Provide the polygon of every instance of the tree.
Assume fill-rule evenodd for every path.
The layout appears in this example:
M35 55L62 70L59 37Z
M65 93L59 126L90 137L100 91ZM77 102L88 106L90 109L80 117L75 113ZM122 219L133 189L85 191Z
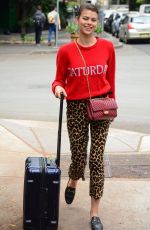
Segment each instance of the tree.
M136 0L129 0L129 11L135 11L136 9Z
M26 33L26 29L28 25L29 26L31 23L32 25L32 21L31 17L33 12L33 5L35 1L33 0L17 0L19 10L20 14L19 25L20 23L21 30L21 34L23 37Z
M26 33L28 27L32 25L33 25L32 17L37 5L41 5L43 12L44 12L46 16L48 12L52 10L54 5L57 5L57 0L16 0L18 1L19 9L20 13L21 11L20 18L21 34L23 37ZM65 2L60 2L59 5L60 5L59 10L60 8L60 16L62 23L62 27L66 25L66 20L68 15L67 13L66 6Z
M149 4L150 2L150 0L129 0L129 10L131 11L138 10L140 5L143 4Z
M150 0L136 0L136 3L140 5L141 4L150 4Z

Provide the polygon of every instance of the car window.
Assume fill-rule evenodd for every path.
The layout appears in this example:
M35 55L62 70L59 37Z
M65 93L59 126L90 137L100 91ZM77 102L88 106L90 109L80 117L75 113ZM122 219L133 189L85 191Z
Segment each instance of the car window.
M146 16L146 17L139 16L141 17L135 17L131 18L131 22L136 23L142 23L143 24L150 23L150 17Z
M145 6L144 14L145 13L150 13L150 6Z

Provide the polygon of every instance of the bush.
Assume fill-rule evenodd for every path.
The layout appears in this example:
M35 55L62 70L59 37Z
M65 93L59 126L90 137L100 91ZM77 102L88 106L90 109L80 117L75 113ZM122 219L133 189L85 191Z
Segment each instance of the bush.
M77 24L73 22L69 22L66 28L66 31L71 34L74 34L78 32L78 25Z

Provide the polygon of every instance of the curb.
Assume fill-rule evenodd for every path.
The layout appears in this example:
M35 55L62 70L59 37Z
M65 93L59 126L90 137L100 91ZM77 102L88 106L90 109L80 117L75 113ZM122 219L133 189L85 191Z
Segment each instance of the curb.
M116 49L121 48L123 47L123 43L119 42L119 44L118 45L114 45L114 46Z
M6 40L3 36L1 37L0 35L1 40L0 38L0 44L4 44L17 45L35 45L35 41L30 41L32 40L27 41L23 41L19 39L18 38L20 37L16 36L13 35L7 38L6 36ZM103 39L109 40L113 43L115 48L117 49L122 47L123 45L124 44L119 41L114 37L112 37L112 35L106 32L103 35L102 33L102 38L105 38ZM67 38L69 37L65 37L62 35L64 34L60 35L58 42L58 47L55 47L55 51L57 51L60 46L64 44L65 44L71 40ZM47 45L47 40L45 37L42 42L41 40L41 45L44 46L42 45ZM53 50L54 49L53 45L52 47L48 47ZM46 51L47 53L47 50Z
M33 45L36 43L34 42L29 42L15 41L5 41L7 40L3 41L5 40L0 40L0 44L9 44L14 45L12 44L25 45ZM123 45L124 44L120 42L119 41L117 45L114 45L115 48L121 48ZM46 42L42 42L41 45L45 45L48 43ZM60 44L62 45L65 43Z
M59 44L57 47L55 46L48 47L46 42L43 43L42 42L40 47L37 47L38 48L40 49L38 49L30 52L27 54L31 55L38 54L36 55L41 54L57 53L58 50L64 43ZM31 46L29 45L35 46L36 49L36 46L35 43L36 42L25 42L27 43L20 41L14 41L16 42L12 41L14 42L10 41L6 41L0 40L0 45L12 45L12 46L14 45L23 46L21 45L26 46ZM114 44L114 48L117 49L121 48L123 47L123 43L119 42L117 43L119 44Z

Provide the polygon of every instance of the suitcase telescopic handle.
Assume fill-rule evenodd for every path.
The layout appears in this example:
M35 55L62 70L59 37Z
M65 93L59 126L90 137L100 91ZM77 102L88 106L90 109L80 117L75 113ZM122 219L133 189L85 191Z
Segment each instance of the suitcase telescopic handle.
M61 137L62 123L63 109L63 103L64 95L65 94L61 93L60 103L59 116L58 129L57 144L57 152L56 163L59 168L60 165L60 158L61 144Z

